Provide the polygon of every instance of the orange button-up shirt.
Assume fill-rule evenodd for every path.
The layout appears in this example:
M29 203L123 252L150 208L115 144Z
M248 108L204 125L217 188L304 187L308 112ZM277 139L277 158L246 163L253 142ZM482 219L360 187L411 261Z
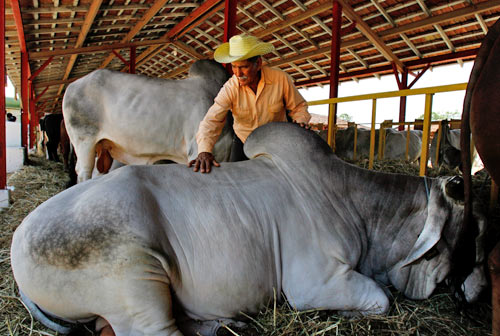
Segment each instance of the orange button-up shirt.
M235 74L226 82L214 100L213 104L200 124L196 137L198 148L198 153L205 152L211 152L224 126L226 117L229 110L233 112L234 122L233 127L237 136L244 142L252 131L260 126L273 121L286 121L286 111L288 110L291 118L298 123L307 123L311 117L307 110L307 103L294 85L290 77L283 71L265 66L261 67L261 78L258 84L256 93L248 86L241 86Z

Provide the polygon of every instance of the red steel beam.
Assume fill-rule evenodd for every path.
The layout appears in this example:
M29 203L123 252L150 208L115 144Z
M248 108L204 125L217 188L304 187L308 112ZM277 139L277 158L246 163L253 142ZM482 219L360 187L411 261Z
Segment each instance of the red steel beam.
M35 134L36 122L38 118L36 116L36 112L34 98L34 89L32 81L29 86L30 87L29 104L30 117L29 124L30 125L29 130L29 147L30 149L34 148L36 140L35 139Z
M129 61L129 73L134 74L135 74L136 58L136 48L137 47L134 46L130 47L130 51L129 56L130 54Z
M222 0L207 0L191 13L185 17L182 21L172 28L166 35L168 37L174 37L184 29L191 24L208 11L214 6L218 4Z
M399 121L400 123L405 122L406 117L406 113L407 97L405 96L401 96L400 99ZM400 90L407 89L408 87L408 68L404 67L401 75L401 79L402 80L398 81L401 85L400 86ZM399 132L404 130L404 125L400 125L398 128ZM397 73L396 74L396 78L398 78Z
M55 56L51 56L48 60L46 60L42 66L30 76L28 80L32 81L33 80L50 64L54 57Z
M16 27L21 51L25 53L27 51L25 37L23 26L22 19L19 2L18 0L11 0L11 2L12 14L13 14Z
M224 34L223 41L224 43L229 41L229 39L237 33L236 27L237 19L237 0L225 0L225 4L224 17L225 17L224 24ZM226 64L225 66L227 71L231 75L233 74L231 64Z
M34 103L37 103L40 98L45 94L49 87L48 85L40 94L35 97L34 98Z
M330 76L329 85L330 83L330 87L329 98L337 98L338 96L339 71L340 65L340 54L341 32L342 12L342 8L340 4L334 0L332 8L332 15L333 19L332 28L331 51ZM333 105L328 105L330 106L329 117L329 124L335 125L337 117L336 108L333 108ZM332 128L329 128L329 144L332 144L331 133Z
M28 131L29 115L28 117L29 109L29 98L28 79L31 75L29 64L24 31L19 1L20 0L11 0L11 4L12 12L16 26L21 53L21 97L22 103L21 134L21 140L22 146L28 148Z
M428 64L437 64L445 62L454 61L461 59L475 58L479 49L478 47L474 49L469 49L464 51L451 53L435 56L420 59L404 62L405 66L410 67L408 68L415 67L420 67Z
M236 29L237 17L236 12L237 14L237 4L238 0L225 0L225 7L224 14L225 18L224 27L224 35L223 42L228 42L232 36L236 35L237 31Z
M121 54L119 54L116 50L112 50L112 53L124 63L127 67L129 66L129 62L122 57Z
M28 114L29 110L29 99L28 95L29 95L28 85L29 69L28 56L26 52L22 52L21 55L21 100L22 104L21 127L21 141L22 147L28 148L28 128L29 118Z
M6 153L6 136L5 113L5 89L0 96L0 165L0 189L6 189L7 184ZM0 44L0 87L5 88L5 80L6 76L5 71L5 43ZM5 0L0 0L0 39L5 41Z
M475 58L479 48L471 49L465 51L452 53L424 58L405 62L403 62L404 66L408 68L418 69L427 66L427 64L436 64L455 61L461 59L470 59ZM354 77L364 77L376 74L383 74L392 72L392 65L384 65L382 66L374 67L340 74L338 79L350 79ZM295 82L295 85L300 87L321 84L328 84L330 80L330 76L327 76L314 79Z

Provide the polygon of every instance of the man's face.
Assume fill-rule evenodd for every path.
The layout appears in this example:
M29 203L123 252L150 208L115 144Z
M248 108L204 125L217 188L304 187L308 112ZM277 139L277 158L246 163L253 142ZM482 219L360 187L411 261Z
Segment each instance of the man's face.
M260 58L254 63L248 60L237 61L231 63L233 72L237 77L241 86L248 86L252 84L257 84L259 80L259 73L262 64L262 60Z

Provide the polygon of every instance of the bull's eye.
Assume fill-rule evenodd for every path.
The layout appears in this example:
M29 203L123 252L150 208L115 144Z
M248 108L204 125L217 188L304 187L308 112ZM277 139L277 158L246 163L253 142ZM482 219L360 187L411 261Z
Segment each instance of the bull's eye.
M439 252L436 246L435 246L430 249L430 250L425 253L423 257L428 261L432 259L439 254Z

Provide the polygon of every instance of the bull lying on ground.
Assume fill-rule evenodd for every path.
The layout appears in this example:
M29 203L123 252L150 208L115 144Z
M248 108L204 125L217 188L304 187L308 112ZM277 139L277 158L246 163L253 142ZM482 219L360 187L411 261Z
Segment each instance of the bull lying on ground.
M389 309L389 300L383 286L391 284L410 298L426 299L450 271L450 256L456 245L462 222L463 206L453 196L456 182L443 179L430 179L369 171L349 164L337 158L320 137L291 123L272 123L261 127L250 135L243 149L251 161L224 164L208 175L196 174L183 165L129 166L116 170L106 176L80 184L53 197L27 216L14 235L11 252L13 273L21 291L46 312L70 320L86 319L99 316L108 321L117 335L181 335L173 316L173 299L190 318L201 320L215 320L237 317L239 312L256 313L276 293L283 293L297 309L324 308L350 313L381 314ZM477 266L464 283L466 299L475 300L485 282L482 266ZM482 262L482 249L478 244L476 262Z
M111 158L125 164L152 164L161 160L168 160L185 164L198 155L195 137L199 124L214 101L215 97L228 78L228 74L220 63L209 60L201 60L194 63L190 69L188 78L181 80L169 80L129 74L102 69L93 72L69 85L63 98L63 111L67 132L74 147L77 158L76 171L79 183L91 178L95 162L96 152L101 152L109 163ZM232 141L232 125L228 122L214 149L215 159L220 162L228 160ZM105 167L100 168L99 172L108 172L110 163Z

